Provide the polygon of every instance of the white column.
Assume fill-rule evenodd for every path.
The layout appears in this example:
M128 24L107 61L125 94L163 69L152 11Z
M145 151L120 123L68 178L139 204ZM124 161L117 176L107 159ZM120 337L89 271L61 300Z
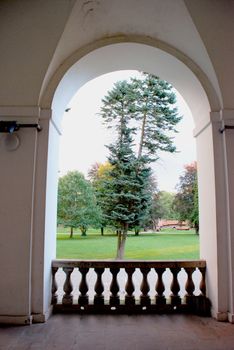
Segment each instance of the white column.
M200 258L207 260L207 282L208 296L212 304L212 316L221 321L227 320L228 316L228 285L229 277L227 273L228 262L227 257L227 224L226 215L227 211L226 188L224 158L224 152L222 136L219 130L222 125L220 119L220 113L214 112L211 115L211 121L205 125L198 128L195 133L197 144L198 170L200 230Z
M56 231L57 209L57 188L58 166L58 146L60 132L56 125L51 118L51 110L42 110L40 116L40 123L43 129L38 136L37 155L35 183L34 210L34 232L33 247L32 270L32 313L34 322L44 322L50 314L51 310L51 262L56 256Z

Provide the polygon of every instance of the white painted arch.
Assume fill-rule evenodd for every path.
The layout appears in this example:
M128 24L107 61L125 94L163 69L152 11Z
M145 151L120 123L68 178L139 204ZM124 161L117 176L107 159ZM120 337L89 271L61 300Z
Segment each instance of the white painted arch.
M212 118L217 116L213 112L221 109L221 103L218 93L209 81L205 74L189 59L176 50L161 43L153 44L148 39L143 42L128 42L124 39L116 42L116 38L107 42L99 42L75 53L64 62L55 73L41 97L40 104L41 108L52 108L52 125L49 131L49 143L45 151L48 151L47 170L47 190L46 194L44 270L44 302L49 305L50 261L54 258L55 246L55 239L51 241L51 232L56 232L56 194L57 184L55 180L57 173L58 134L54 132L53 125L59 130L61 120L67 106L80 87L89 81L103 74L119 70L137 70L152 73L169 82L178 90L191 110L196 128L203 130L197 139L198 152L199 186L201 234L201 257L207 260L208 265L212 265L208 277L208 285L215 315L220 307L219 297L222 286L218 290L219 280L217 244L218 240L217 235L217 178L223 174L215 173L215 159L213 141L213 131ZM222 303L225 310L226 299L222 298Z
M205 124L210 120L210 111L219 108L220 104L214 89L213 90L204 74L196 68L197 75L183 62L172 54L151 45L133 42L123 42L119 43L110 44L97 48L81 57L79 60L72 64L70 63L74 60L78 53L71 59L67 59L71 65L64 73L63 70L69 63L65 63L56 74L47 90L48 96L44 100L52 99L53 120L59 126L63 114L66 107L79 88L89 81L101 75L115 71L122 70L134 70L145 71L156 75L169 82L178 90L185 100L191 111L196 125ZM60 81L56 81L60 77ZM61 78L62 72L64 74ZM197 78L201 78L201 81Z

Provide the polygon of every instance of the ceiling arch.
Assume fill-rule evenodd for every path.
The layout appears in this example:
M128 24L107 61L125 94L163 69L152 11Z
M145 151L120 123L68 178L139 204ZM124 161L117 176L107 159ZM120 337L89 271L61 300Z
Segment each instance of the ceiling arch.
M219 100L215 92L204 73L191 61L178 51L162 43L153 46L151 42L143 43L143 40L127 42L120 37L117 42L113 43L113 40L107 43L100 42L96 43L94 47L89 47L78 51L66 60L59 68L51 80L41 100L41 108L53 107L53 120L59 126L63 114L68 104L79 88L89 81L103 74L119 70L134 70L145 71L156 75L172 84L181 94L191 110L194 119L195 125L208 122L210 117L210 111L220 109Z

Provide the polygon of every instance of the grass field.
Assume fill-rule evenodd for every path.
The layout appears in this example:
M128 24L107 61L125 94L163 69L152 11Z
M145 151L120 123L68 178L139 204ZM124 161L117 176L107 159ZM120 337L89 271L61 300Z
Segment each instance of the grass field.
M172 229L166 229L158 233L141 233L138 237L130 233L126 242L125 259L158 260L177 260L181 259L192 260L199 259L199 237L194 232L194 230L186 231L179 231ZM76 230L74 236L71 240L67 231L68 230L60 228L57 237L57 258L62 259L114 259L116 254L117 238L115 234L108 232L103 236L101 236L99 231L90 229L88 232L86 237L81 237L80 231Z

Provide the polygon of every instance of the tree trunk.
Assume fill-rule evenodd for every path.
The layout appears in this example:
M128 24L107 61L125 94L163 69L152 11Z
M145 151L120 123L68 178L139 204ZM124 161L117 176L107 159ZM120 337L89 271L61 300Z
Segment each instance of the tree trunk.
M101 227L101 234L103 237L104 233L104 227Z
M84 227L81 227L80 229L82 234L80 235L83 236L87 236L86 231L88 230Z
M139 147L138 154L138 158L139 160L142 154L143 145L145 134L146 116L147 118L146 114L146 112L143 117L141 132Z
M117 252L116 259L119 260L120 260L124 259L125 247L126 240L127 236L128 228L128 224L125 224L124 229L118 231L118 235Z
M135 228L135 236L138 236L140 231L138 228Z
M198 236L199 234L199 225L195 224L195 232Z
M121 235L121 230L117 230L117 254L116 259L118 259L118 255L120 250L121 244L121 238L122 240Z
M70 227L70 238L73 238L73 227Z

